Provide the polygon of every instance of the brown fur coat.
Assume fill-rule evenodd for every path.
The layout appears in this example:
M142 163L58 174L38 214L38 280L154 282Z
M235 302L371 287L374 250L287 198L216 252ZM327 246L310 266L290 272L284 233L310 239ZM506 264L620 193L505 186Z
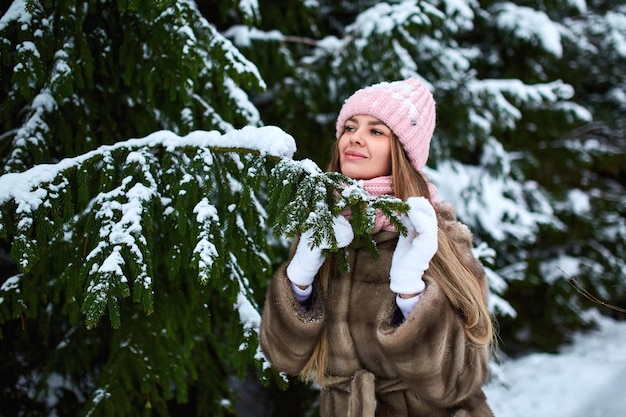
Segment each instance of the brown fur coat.
M460 319L436 281L426 273L424 277L427 287L420 300L406 320L395 320L401 316L395 303L395 296L389 288L389 271L398 233L382 231L373 236L380 256L376 259L364 248L349 247L349 273L332 275L328 299L323 299L315 280L310 304L306 310L295 300L285 271L286 264L279 268L268 290L263 313L259 338L262 350L274 368L291 375L297 375L307 363L323 329L327 328L329 344L329 382L322 387L320 400L321 416L326 417L366 416L413 417L493 417L481 388L488 376L488 348L475 346L468 342ZM452 207L440 203L437 210L449 220L447 230L467 255L463 261L477 271L487 292L483 266L471 255L472 238L468 228L456 221Z

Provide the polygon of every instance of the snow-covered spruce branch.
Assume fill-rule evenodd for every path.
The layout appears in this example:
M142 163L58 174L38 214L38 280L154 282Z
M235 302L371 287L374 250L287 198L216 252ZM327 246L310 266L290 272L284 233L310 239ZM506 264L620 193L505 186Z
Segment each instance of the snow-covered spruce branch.
M520 106L532 110L545 109L556 106L571 113L572 118L589 123L592 118L588 111L576 103L566 101L573 97L574 91L572 86L559 80L547 83L525 84L517 79L485 79L468 82L467 87L474 103L480 104L481 112L480 116L476 111L471 111L472 117L477 124L484 127L489 131L494 130L490 127L495 124L513 129L522 117Z
M184 138L169 132L157 132L145 138L128 140L50 165L40 165L21 173L0 176L0 232L3 238L12 240L12 254L24 274L16 275L15 293L19 292L20 280L29 278L28 272L58 271L58 280L52 275L49 280L61 286L65 299L81 306L89 327L96 326L107 309L114 328L120 326L119 299L131 296L149 315L154 309L153 290L155 269L165 270L174 278L181 269L195 268L201 283L208 284L211 276L238 281L252 270L267 270L269 262L265 254L265 212L259 200L260 188L270 168L281 158L290 158L296 150L293 138L276 127L249 127L222 135L217 132L194 132ZM226 294L236 305L240 285L234 285ZM238 262L250 269L239 274ZM3 318L20 314L16 307ZM218 217L208 216L210 212L219 213Z
M222 134L215 132L195 132L183 138L169 132L157 132L145 138L128 140L50 165L41 165L24 172L0 176L0 234L13 242L12 253L22 272L13 286L16 298L21 280L32 279L43 271L59 271L51 279L59 292L85 315L87 327L95 327L107 311L113 327L121 326L120 299L131 297L147 315L154 311L155 274L175 279L183 273L195 275L198 282L220 291L235 309L249 307L241 298L253 300L248 277L271 274L267 253L268 219L276 235L291 237L311 227L318 243L323 239L335 242L331 226L333 216L350 209L354 234L375 249L369 234L374 225L376 209L383 211L400 230L404 230L398 216L406 210L406 204L392 197L372 198L356 182L336 173L323 173L311 160L295 161L290 158L295 150L293 138L275 127L249 128ZM24 306L22 301L3 317L19 315ZM248 312L240 312L241 322L255 322Z
M292 137L275 127L265 127L259 128L247 127L223 135L216 131L206 132L196 131L184 137L180 137L169 131L156 132L142 139L134 139L102 147L74 158L67 158L55 164L44 164L36 166L24 172L0 175L0 236L7 238L7 234L24 235L37 234L35 229L48 229L53 219L46 218L44 224L34 224L35 213L43 208L49 208L55 200L61 197L69 197L68 192L79 193L75 198L77 203L85 202L85 197L94 198L97 194L112 191L114 178L120 169L117 163L120 155L125 156L124 166L141 166L145 169L158 161L147 162L145 150L149 149L158 154L180 152L184 153L186 148L195 149L207 149L219 153L243 153L278 159L285 157L290 158L295 151L295 144ZM89 177L96 175L100 176L99 189L94 189ZM149 175L143 179L147 179L150 187L157 187L156 180ZM64 207L63 217L74 216L76 212L67 213L68 207ZM212 165L211 156L207 154L204 162L208 166ZM7 218L8 214L16 220L13 225ZM190 159L174 161L174 163L188 163ZM95 168L99 172L86 172L90 168ZM117 186L128 180L128 176L124 178Z
M382 211L401 232L405 234L406 230L399 217L408 210L408 205L397 198L386 196L375 198L371 196L354 180L337 173L323 173L316 164L309 160L297 161L283 159L273 169L268 186L269 196L269 215L276 235L292 237L309 229L313 230L314 244L319 244L323 239L331 243L331 252L337 251L335 236L332 232L332 217L349 211L350 220L356 237L363 239L365 243L374 249L374 245L369 233L374 229L376 209Z

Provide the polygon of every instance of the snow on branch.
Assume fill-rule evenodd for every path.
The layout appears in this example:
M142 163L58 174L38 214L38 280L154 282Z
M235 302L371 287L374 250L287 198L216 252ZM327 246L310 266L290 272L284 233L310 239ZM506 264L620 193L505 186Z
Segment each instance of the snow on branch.
M354 23L350 25L346 28L347 32L359 32L365 39L375 34L386 34L406 25L415 25L418 27L431 27L433 19L444 20L444 13L428 3L422 2L417 3L413 2L403 2L399 4L392 5L382 2L377 4L358 15Z
M323 241L328 241L331 245L330 252L337 252L336 239L332 230L332 217L350 212L350 221L357 239L361 239L371 249L376 250L370 234L374 227L376 210L380 210L400 232L406 233L406 229L400 220L400 215L408 211L408 204L394 197L384 196L375 198L366 193L359 182L334 172L323 173L315 163L309 160L297 161L283 159L274 168L268 184L269 200L268 215L271 220L275 235L293 237L309 229L313 230L313 243L316 245Z
M517 79L485 79L467 82L467 87L473 98L473 102L481 109L480 114L472 110L472 115L475 124L483 126L485 131L489 132L492 130L491 126L496 125L504 126L511 129L515 129L517 123L522 117L521 107L536 110L551 106L562 105L562 100L569 100L575 94L572 86L561 81L556 81L548 83L528 85ZM590 121L591 117L588 111L572 102L570 110L574 116L584 121Z
M59 281L65 285L66 299L80 302L88 327L96 326L107 309L113 327L119 327L121 322L119 301L130 296L148 315L154 311L155 271L166 271L173 278L182 270L194 271L202 285L217 277L214 288L233 287L226 294L235 305L240 285L229 285L229 278L236 283L245 276L268 270L269 261L265 253L265 211L258 197L269 168L282 158L291 158L295 150L294 138L275 127L248 127L224 134L196 131L184 137L165 131L99 148L83 155L65 159L56 164L40 165L24 172L6 174L0 177L0 235L12 241L11 252L23 273L51 270L59 271Z
M545 12L507 2L496 6L493 10L496 26L503 30L508 31L517 39L539 45L542 49L560 59L563 53L563 47L561 41L561 24L552 21Z
M155 132L144 138L132 139L112 145L103 146L95 150L73 158L67 158L55 164L44 164L36 166L24 172L7 174L0 177L0 206L11 199L22 204L23 209L29 211L39 206L43 201L41 197L46 193L42 186L53 182L60 172L81 166L87 161L105 153L111 153L117 150L125 150L130 151L146 147L152 148L161 147L169 152L186 147L214 148L220 151L254 151L263 156L270 156L291 158L296 151L295 142L292 137L277 127L271 126L257 128L249 126L223 134L216 131L195 131L184 137L180 137L172 132L166 131Z
M556 228L564 229L564 225L558 218L536 182L529 181L522 183L513 181L506 175L499 177L494 176L481 167L467 165L456 162L440 163L436 171L432 171L429 175L438 185L445 200L451 202L456 209L458 215L474 229L479 229L497 241L503 241L513 236L520 241L532 242L536 237L537 231L542 225L549 224Z

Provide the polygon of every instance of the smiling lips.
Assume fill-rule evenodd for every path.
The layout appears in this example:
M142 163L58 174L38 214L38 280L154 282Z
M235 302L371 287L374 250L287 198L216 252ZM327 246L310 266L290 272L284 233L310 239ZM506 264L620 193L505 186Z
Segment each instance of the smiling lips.
M365 155L359 152L352 150L347 150L344 152L344 156L346 159L353 160L359 160L364 159L367 157Z

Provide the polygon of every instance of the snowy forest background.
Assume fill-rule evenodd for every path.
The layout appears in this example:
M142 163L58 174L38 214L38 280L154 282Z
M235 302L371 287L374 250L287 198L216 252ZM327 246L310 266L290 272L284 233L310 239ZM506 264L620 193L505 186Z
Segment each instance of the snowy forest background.
M626 2L603 0L434 1L352 1L296 0L277 1L16 0L0 5L0 210L0 416L151 415L262 416L315 415L315 391L269 369L258 347L255 336L266 287L274 268L284 259L289 237L301 230L309 206L320 200L321 220L337 209L324 199L339 183L316 169L325 166L334 137L334 121L343 100L356 89L375 82L417 76L428 81L438 104L438 120L427 174L438 187L440 199L453 202L461 219L475 231L476 251L489 271L492 311L499 325L501 357L521 357L532 352L555 352L578 332L594 327L592 308L621 320L624 314L588 300L581 288L609 304L626 307L625 243L626 225ZM352 195L343 203L371 207L363 196ZM367 215L356 232L366 235Z

